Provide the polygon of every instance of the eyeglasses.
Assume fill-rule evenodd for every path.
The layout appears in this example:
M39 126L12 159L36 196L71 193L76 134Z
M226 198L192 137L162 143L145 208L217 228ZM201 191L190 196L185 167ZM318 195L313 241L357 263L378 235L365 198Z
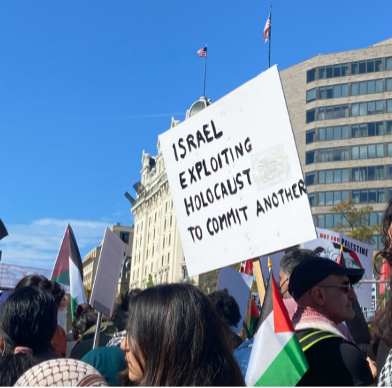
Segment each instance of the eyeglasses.
M349 293L353 288L352 284L350 283L346 284L336 285L321 285L318 287L325 288L341 288L344 293Z

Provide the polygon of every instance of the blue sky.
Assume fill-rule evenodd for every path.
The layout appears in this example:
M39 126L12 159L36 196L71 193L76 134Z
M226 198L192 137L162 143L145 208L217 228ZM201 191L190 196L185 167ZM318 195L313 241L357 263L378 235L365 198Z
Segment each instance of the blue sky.
M0 242L4 262L52 269L67 222L72 224L82 256L99 243L106 226L120 221L125 225L133 224L130 204L124 196L126 190L135 196L132 185L140 179L142 150L155 155L158 136L169 128L172 116L183 121L186 111L203 93L204 59L197 56L196 51L208 43L207 97L215 101L267 68L268 44L263 43L262 35L271 2L218 0L212 2L108 0L58 1L0 0L0 216L11 234ZM390 0L373 2L332 0L324 2L286 0L273 2L271 64L277 64L282 69L316 55L365 47L392 36L391 18L392 4Z

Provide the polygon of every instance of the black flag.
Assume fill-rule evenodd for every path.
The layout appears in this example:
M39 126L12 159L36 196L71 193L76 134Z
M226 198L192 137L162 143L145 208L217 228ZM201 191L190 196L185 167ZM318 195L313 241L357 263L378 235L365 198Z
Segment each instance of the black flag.
M7 236L8 236L8 232L7 229L6 229L4 224L0 218L0 240Z

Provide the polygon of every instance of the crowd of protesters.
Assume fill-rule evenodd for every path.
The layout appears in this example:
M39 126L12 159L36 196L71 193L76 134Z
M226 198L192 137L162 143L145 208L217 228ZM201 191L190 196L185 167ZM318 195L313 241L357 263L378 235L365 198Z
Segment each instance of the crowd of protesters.
M137 289L123 293L112 317L103 316L97 349L93 349L98 312L87 304L76 306L71 332L67 335L58 324L58 312L65 302L65 292L58 283L37 275L29 275L21 280L14 290L0 293L0 386L244 386L254 339L260 326L260 318L251 329L247 326L236 301L225 289L206 295L192 284L165 284L143 290ZM283 301L309 365L309 369L299 381L298 386L392 386L392 306L390 301L372 324L370 343L364 344L355 330L351 332L349 328L362 325L353 308L357 299L353 286L363 277L364 269L347 268L331 260L320 259L314 251L295 249L286 253L281 262L280 289ZM392 199L383 217L384 248L379 254L392 264ZM71 350L67 352L67 338L75 341ZM243 325L240 336L233 331L238 325ZM254 335L250 337L249 328Z

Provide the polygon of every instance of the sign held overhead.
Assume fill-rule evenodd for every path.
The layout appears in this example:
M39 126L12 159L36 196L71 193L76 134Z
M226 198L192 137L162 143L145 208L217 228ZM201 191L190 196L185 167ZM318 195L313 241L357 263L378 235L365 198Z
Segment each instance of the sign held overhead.
M275 66L160 136L160 141L189 274L194 275L283 249L316 237L306 189L277 67Z
M106 228L101 253L99 259L91 297L90 304L92 307L109 316L113 315L113 309L118 286L121 265L124 258L124 242L113 232L110 229Z

